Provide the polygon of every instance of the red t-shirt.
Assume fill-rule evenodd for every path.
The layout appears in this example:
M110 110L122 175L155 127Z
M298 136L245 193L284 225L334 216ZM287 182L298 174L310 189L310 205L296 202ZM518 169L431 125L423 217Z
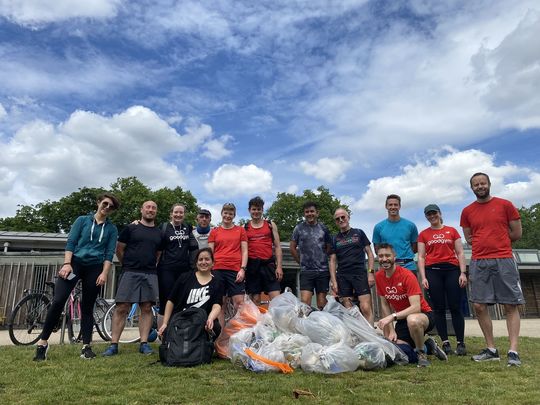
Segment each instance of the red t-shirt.
M220 226L211 230L208 240L209 243L214 242L214 269L219 270L230 270L239 271L241 266L241 261L242 257L241 250L241 241L247 241L246 233L243 227L239 226L235 226L229 229L228 230Z
M427 228L421 232L418 237L418 242L424 243L426 252L425 261L426 267L436 263L451 263L455 265L459 265L455 249L455 241L461 238L455 227L443 226L443 228L436 230L437 229Z
M472 239L472 259L479 259L513 258L510 236L509 238L509 221L520 220L520 214L510 201L492 196L491 200L485 203L480 203L476 201L463 209L460 224L463 228L470 228Z
M433 311L424 298L420 286L416 277L411 271L400 266L396 265L396 269L391 277L387 279L384 269L381 268L376 274L376 282L377 294L385 298L396 313L410 307L410 303L408 297L415 295L420 295L421 312L425 313Z
M267 220L263 220L264 222L260 228L253 228L250 221L247 226L246 232L248 241L248 257L255 259L257 258L265 260L270 259L273 255L272 246L273 248L272 230Z

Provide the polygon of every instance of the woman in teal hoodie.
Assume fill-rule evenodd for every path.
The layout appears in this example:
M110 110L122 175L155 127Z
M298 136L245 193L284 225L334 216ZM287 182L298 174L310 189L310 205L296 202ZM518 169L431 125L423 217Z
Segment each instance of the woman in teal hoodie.
M115 196L109 193L102 193L97 200L97 212L78 217L72 226L67 241L63 265L59 271L55 289L55 295L51 306L48 312L40 339L38 344L34 361L41 361L46 359L48 348L48 339L61 314L68 297L79 279L82 279L81 328L83 346L80 358L89 359L96 357L90 346L92 338L93 322L93 308L100 289L106 282L109 271L111 267L116 246L118 234L117 228L107 217L119 207L119 201Z

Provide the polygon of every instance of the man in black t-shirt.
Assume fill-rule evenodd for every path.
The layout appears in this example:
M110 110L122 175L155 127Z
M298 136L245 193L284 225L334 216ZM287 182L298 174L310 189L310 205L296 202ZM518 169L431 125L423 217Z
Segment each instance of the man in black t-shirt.
M157 259L162 249L162 241L160 228L154 226L157 212L157 204L152 201L147 201L142 205L141 212L142 217L138 224L130 224L120 233L116 251L117 256L122 266L123 271L119 281L115 299L116 307L112 321L112 336L111 345L102 355L111 356L118 353L118 342L124 328L127 315L133 303L138 303L141 311L139 323L140 341L140 354L152 354L153 350L148 344L148 335L153 323L152 305L158 300L158 285L156 269Z
M338 208L334 214L334 219L341 230L333 238L332 244L333 252L330 256L330 274L336 274L336 263L337 265L337 286L332 286L333 290L338 293L344 306L349 308L353 306L352 301L355 296L358 299L361 312L371 325L373 325L373 315L370 288L375 282L373 271L374 261L374 257L369 239L361 229L351 228L349 221L350 219L349 214L344 208ZM366 254L368 258L368 269L366 269L365 260Z

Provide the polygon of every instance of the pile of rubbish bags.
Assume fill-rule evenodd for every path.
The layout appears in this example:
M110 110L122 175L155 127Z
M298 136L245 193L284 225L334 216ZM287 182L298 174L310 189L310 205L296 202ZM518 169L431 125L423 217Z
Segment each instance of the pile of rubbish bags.
M271 301L267 311L258 307L248 299L240 307L237 313L225 326L216 343L216 352L222 357L231 359L233 363L256 372L277 372L290 373L300 367L303 371L331 374L353 371L358 369L369 370L383 369L391 364L403 365L408 363L408 357L400 348L377 334L360 312L356 306L349 309L345 308L332 297L328 297L328 302L322 311L314 310L309 306L299 301L291 292L287 291Z

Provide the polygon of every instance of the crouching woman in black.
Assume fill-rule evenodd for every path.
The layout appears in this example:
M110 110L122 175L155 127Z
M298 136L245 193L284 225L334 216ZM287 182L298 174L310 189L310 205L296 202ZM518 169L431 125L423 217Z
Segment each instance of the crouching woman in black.
M163 322L157 333L161 336L163 335L171 318L174 313L180 312L191 307L198 307L204 309L208 315L205 329L217 337L222 330L217 319L220 313L223 291L220 281L212 275L211 271L213 267L214 260L212 251L209 247L198 250L195 257L196 271L182 274L180 276L176 282L168 298L165 308Z

